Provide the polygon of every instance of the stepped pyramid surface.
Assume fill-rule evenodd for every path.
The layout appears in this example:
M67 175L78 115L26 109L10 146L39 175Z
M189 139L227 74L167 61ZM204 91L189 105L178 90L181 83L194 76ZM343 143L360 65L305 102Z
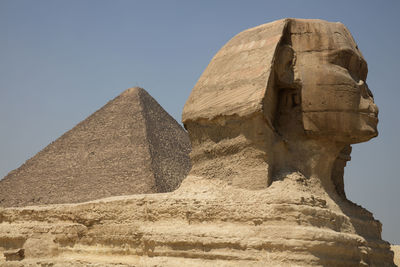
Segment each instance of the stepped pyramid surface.
M171 191L177 187L190 169L190 160L188 156L190 149L190 142L186 132L144 89L136 87L128 89L38 153L0 181L0 206L19 206L43 204L81 202L110 196Z

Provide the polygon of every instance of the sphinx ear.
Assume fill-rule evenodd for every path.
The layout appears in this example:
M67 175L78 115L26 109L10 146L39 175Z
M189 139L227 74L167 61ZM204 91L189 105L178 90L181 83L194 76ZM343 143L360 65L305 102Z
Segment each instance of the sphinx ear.
M295 53L291 46L287 45L284 45L279 48L276 59L275 64L275 72L277 80L278 86L281 88L285 88L298 89L298 83L295 79L294 65L295 63Z

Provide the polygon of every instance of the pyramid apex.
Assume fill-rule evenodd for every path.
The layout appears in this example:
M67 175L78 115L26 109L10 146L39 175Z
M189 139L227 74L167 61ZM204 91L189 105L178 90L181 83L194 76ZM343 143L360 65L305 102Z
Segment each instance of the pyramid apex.
M144 92L142 91L146 92L146 90L140 87L136 86L136 87L129 88L124 91L121 95L129 95L138 94L140 92Z

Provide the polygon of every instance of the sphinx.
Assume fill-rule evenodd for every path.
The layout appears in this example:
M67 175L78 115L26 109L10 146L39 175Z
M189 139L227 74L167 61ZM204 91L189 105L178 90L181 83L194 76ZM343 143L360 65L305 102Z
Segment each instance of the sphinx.
M367 141L377 135L378 111L366 82L367 65L352 36L343 24L319 20L283 19L247 30L235 36L215 55L195 86L183 110L182 120L192 143L192 169L177 190L169 193L138 195L116 197L78 204L52 205L38 207L10 208L0 210L0 247L9 255L9 250L24 251L23 264L70 264L95 263L99 266L119 265L212 266L394 266L390 244L381 239L382 226L370 212L346 199L343 183L343 173L346 162L350 160L351 144Z
M184 108L182 120L189 133L193 148L191 159L194 164L191 173L196 175L222 178L237 186L250 189L262 189L270 185L281 173L297 170L309 178L316 177L328 185L334 162L342 150L351 144L366 141L377 135L378 110L366 82L367 64L352 37L342 23L329 23L316 20L296 20L290 19L285 22L281 21L257 27L238 34L223 47L212 60L193 90Z

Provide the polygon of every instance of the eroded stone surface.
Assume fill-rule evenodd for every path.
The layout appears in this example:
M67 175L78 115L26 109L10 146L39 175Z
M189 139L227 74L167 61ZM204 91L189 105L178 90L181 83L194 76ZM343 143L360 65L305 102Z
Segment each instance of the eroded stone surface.
M3 253L6 261L20 261L24 259L24 249L19 248L19 249L8 250Z
M391 248L394 253L394 263L398 266L400 266L400 245L392 245Z
M380 239L381 224L373 218L369 212L347 201L336 203L332 201L327 193L322 190L316 190L306 183L306 178L301 174L293 173L274 183L266 190L244 190L216 180L212 182L204 178L189 176L178 190L172 193L137 195L104 199L88 203L6 209L0 210L0 246L6 244L10 250L19 247L27 247L29 240L43 239L49 247L47 256L32 250L24 262L35 262L45 259L50 262L66 261L71 264L88 261L92 264L106 262L145 265L149 263L174 267L178 263L197 266L265 266L288 265L343 266L392 266L392 254L388 253L390 245Z

